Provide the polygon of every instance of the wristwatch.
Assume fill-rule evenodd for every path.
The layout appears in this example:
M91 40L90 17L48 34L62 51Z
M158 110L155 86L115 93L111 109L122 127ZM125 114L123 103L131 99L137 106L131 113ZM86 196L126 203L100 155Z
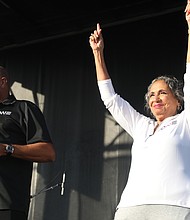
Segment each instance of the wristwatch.
M14 147L11 145L7 145L5 149L7 156L11 156L12 155L14 151Z

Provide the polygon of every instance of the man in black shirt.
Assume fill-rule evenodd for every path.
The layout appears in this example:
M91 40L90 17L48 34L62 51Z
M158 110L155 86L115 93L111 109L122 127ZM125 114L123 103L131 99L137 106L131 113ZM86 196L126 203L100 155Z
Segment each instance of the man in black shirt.
M43 115L39 108L32 102L25 100L17 100L11 93L9 79L6 69L0 66L0 219L7 220L27 220L30 201L30 191L33 163L34 162L51 162L55 160L55 152L49 132Z

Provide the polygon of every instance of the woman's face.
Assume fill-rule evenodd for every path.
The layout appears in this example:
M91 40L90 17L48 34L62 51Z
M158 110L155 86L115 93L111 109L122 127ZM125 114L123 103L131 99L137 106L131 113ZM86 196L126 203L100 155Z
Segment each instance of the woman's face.
M152 113L158 122L158 123L164 120L166 118L175 115L177 111L177 108L179 104L178 100L176 99L168 86L163 80L157 80L157 81L153 83L150 89L149 94L149 106Z

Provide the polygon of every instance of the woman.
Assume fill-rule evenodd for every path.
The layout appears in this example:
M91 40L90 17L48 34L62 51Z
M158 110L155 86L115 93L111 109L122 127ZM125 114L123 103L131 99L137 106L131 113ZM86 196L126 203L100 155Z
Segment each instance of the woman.
M190 220L190 40L188 40L187 67L184 77L184 89L182 89L177 79L173 77L163 76L154 79L148 88L145 98L147 102L146 106L153 118L147 117L137 112L130 104L115 93L110 77L107 70L103 54L104 44L100 26L98 23L97 28L91 35L89 40L93 53L95 62L98 84L102 100L107 108L118 123L130 134L133 139L131 168L130 169L128 180L123 192L115 214L115 220ZM189 28L190 22L190 9L189 0L185 12L186 10L186 18ZM185 94L183 99L183 90Z

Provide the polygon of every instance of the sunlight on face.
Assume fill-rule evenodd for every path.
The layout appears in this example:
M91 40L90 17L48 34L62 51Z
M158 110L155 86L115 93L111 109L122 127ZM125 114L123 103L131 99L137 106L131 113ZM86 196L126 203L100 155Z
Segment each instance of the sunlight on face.
M162 80L157 80L157 81L153 83L150 89L149 94L149 106L152 113L158 122L158 123L162 121L166 118L174 115L177 113L178 101L174 96L167 84Z

